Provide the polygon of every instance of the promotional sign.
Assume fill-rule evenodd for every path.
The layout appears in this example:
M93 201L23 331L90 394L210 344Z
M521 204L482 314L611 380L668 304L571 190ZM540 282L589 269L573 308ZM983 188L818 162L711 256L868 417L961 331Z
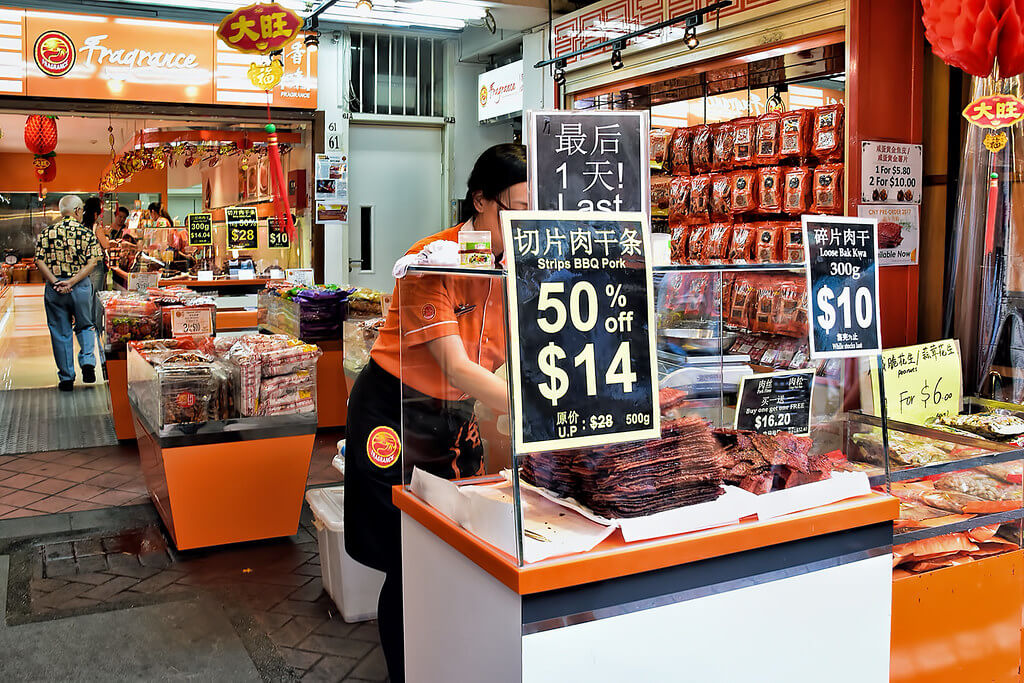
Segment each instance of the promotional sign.
M304 286L313 286L314 282L314 269L286 269L286 280Z
M605 112L531 111L527 113L526 131L529 163L528 178L531 194L531 208L538 210L621 212L642 212L650 216L649 116L647 112Z
M753 431L757 433L771 435L786 432L801 436L810 435L810 419L815 370L809 369L791 372L751 375L742 378L735 418L735 429Z
M173 310L171 317L171 330L172 336L212 336L213 330L212 311L208 308L197 308L177 308Z
M188 239L191 246L212 246L212 214L204 213L197 214L188 214L186 217L186 222L188 233Z
M956 415L960 413L963 398L960 348L958 340L945 340L932 343L884 350L881 355L884 377L887 409L886 414L891 419L923 425L931 418L943 415ZM875 413L880 415L880 403L878 387L878 365L871 362L871 375Z
M877 354L882 349L878 304L878 259L876 235L877 223L872 219L837 216L803 216L803 222L809 298L811 358L842 358Z
M483 73L478 76L478 118L480 122L490 121L502 116L521 115L523 107L524 79L524 62L520 60Z
M510 308L509 339L515 446L522 453L616 443L661 435L654 333L654 312L648 224L644 214L596 214L592 212L509 212L501 212L508 264L508 301L518 303Z
M907 265L917 264L920 238L920 207L916 205L897 206L887 205L871 205L859 204L858 209L858 217L876 219L878 223L878 253L880 266Z
M128 273L128 290L133 292L144 293L150 288L155 288L159 286L160 272L138 272L138 273Z
M275 217L268 217L267 221L268 231L268 247L272 249L290 249L290 240L285 227L281 220Z
M227 207L225 211L225 218L228 235L227 240L228 248L241 250L258 248L258 217L256 207Z
M862 141L861 183L862 193L862 202L899 204L906 203L920 204L922 199L923 179L922 145L888 142Z
M316 208L316 222L343 222L347 220L348 200L348 172L347 155L338 153L320 154L315 155L314 197Z

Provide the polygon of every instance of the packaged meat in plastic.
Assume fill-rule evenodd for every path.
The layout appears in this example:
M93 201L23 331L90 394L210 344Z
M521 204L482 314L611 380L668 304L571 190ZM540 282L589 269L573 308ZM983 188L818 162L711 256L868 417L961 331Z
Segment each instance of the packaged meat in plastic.
M758 283L755 291L754 312L750 327L753 332L773 334L777 332L773 314L775 307L775 301L780 292L780 285L778 279L773 277L765 277Z
M707 261L712 264L721 264L727 262L730 250L733 227L731 223L712 223L709 227L706 254Z
M306 413L315 411L316 405L315 398L311 396L305 396L294 401L270 401L265 405L260 405L260 415L265 416Z
M781 113L781 122L780 157L785 158L799 158L808 156L810 151L812 134L812 111L807 109L800 109Z
M655 175L650 178L651 186L651 213L655 216L669 216L670 211L672 176Z
M1019 437L1024 433L1024 419L1006 411L997 410L959 415L950 415L938 416L935 421L938 424L969 432L991 440L1005 441Z
M732 121L733 129L733 167L753 165L754 148L756 141L756 120L752 118L740 118Z
M732 212L736 215L757 212L757 190L758 184L757 171L753 169L745 169L732 172Z
M800 338L805 337L808 332L807 293L805 280L801 278L781 278L778 293L773 303L774 307L772 315L775 333Z
M666 165L668 158L669 145L672 133L672 129L660 128L652 128L650 131L650 165L651 169L661 171L666 170Z
M691 177L689 223L694 224L706 223L710 220L709 215L709 210L711 190L711 177L708 175L700 175Z
M1021 485L1006 483L977 470L963 470L942 475L934 480L935 489L956 491L991 501L1015 501L1019 504L1022 500L1022 489Z
M755 235L754 250L754 261L758 263L778 263L781 259L781 229L777 223L758 223Z
M688 242L687 255L690 264L702 264L706 263L706 255L709 227L708 225L698 225L691 227L688 238Z
M716 221L721 221L730 219L732 214L732 180L730 174L721 174L717 173L711 175L711 198L709 206L709 215L711 220Z
M692 174L690 158L690 154L693 135L692 128L679 127L674 130L670 143L669 169L672 174L678 176L682 175L684 176Z
M322 352L317 346L310 344L300 344L281 349L260 353L261 368L262 378L271 377L295 372L299 370L314 368Z
M1024 480L1024 460L1019 460L1010 462L979 466L978 470L988 475L1005 482L1015 484L1021 484Z
M812 186L813 200L811 211L817 213L839 215L843 213L843 189L842 184L843 164L826 164L816 168L813 173L813 182Z
M784 188L782 212L793 215L801 215L807 213L810 209L811 203L813 172L809 167L795 167L786 170L783 178Z
M841 103L819 106L813 110L813 136L811 153L821 160L837 160L842 158L843 150L843 124L844 108Z
M801 223L784 223L782 226L782 260L787 263L803 263L805 257L803 239L803 228Z
M777 164L780 159L780 126L781 114L777 112L768 112L758 117L756 127L757 138L753 158L753 162L758 165L766 165Z
M673 264L686 264L689 262L688 253L688 238L690 229L688 226L672 227L670 246L670 256Z
M679 308L687 318L696 318L705 315L709 312L711 287L711 275L707 273L685 273L682 282L685 288Z
M750 318L756 294L756 286L760 279L756 276L740 274L736 276L733 287L732 298L726 310L726 322L738 328L750 329Z
M919 437L900 432L891 431L888 437L889 457L893 464L907 466L918 466L946 462L952 459L949 452L942 448L942 443L925 437ZM854 434L852 438L859 451L851 455L858 455L858 459L880 465L884 465L884 448L880 430L873 430L869 432Z
M720 313L724 317L733 299L736 274L727 272L722 274L720 287L717 293L717 298L715 307L713 311L716 315Z
M716 125L712 127L713 146L712 163L712 169L719 171L729 170L732 166L732 162L734 143L734 128L731 122L724 122Z
M669 220L670 227L674 228L682 225L687 222L690 204L691 178L687 176L680 176L672 178L670 189Z
M691 146L691 165L694 173L700 174L709 172L712 168L712 149L713 143L710 125L700 125L693 128L693 136Z
M260 392L260 403L264 405L267 401L292 397L288 400L297 400L302 397L295 394L304 391L310 392L314 390L316 385L316 376L314 370L301 370L294 373L265 378L261 381Z
M209 406L213 384L213 373L210 363L190 362L184 360L178 363L166 363L157 368L157 374L159 378L161 414L162 425L202 423L209 420Z
M231 347L227 357L233 368L233 375L236 399L235 404L239 414L244 417L254 416L257 412L260 386L262 375L260 358L249 346L245 341L238 341Z
M782 169L777 166L758 168L758 203L759 211L763 213L780 213L782 209L782 194L783 190Z
M728 258L731 263L746 263L752 261L753 257L753 247L756 236L755 231L752 224L735 224L733 228L732 237Z

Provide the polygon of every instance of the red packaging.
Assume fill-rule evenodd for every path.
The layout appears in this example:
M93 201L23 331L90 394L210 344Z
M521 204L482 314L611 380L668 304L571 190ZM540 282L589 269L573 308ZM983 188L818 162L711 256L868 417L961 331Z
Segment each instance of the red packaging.
M807 298L806 281L802 278L790 278L782 281L779 294L775 301L773 316L777 333L795 337L805 337L808 331L807 326Z
M711 177L708 175L700 175L691 177L690 206L688 217L691 224L700 224L709 222L709 211L711 184Z
M712 146L713 144L710 125L700 125L693 128L693 135L691 147L691 161L693 172L698 173L706 173L711 170L712 156Z
M708 307L708 295L710 291L711 273L698 273L696 274L686 274L686 289L682 311L685 317L696 317L706 312Z
M735 279L730 299L724 312L727 323L736 327L750 329L750 316L756 294L756 285L761 278L755 275L738 274Z
M733 227L731 223L712 223L709 228L706 252L706 257L709 263L716 264L720 264L726 262L729 256Z
M734 142L734 128L731 122L725 122L713 127L713 143L712 166L713 170L729 170L732 166L732 162Z
M756 120L752 118L741 118L733 121L733 166L739 166L752 165L753 157L756 140Z
M735 263L746 263L752 261L753 257L753 248L756 237L756 230L753 224L735 224L733 227L731 244L728 255L729 261Z
M671 262L675 264L686 264L689 262L688 257L688 239L690 228L686 226L673 227L671 234L670 251Z
M713 174L711 177L711 197L709 207L709 212L711 220L721 221L730 219L732 212L732 180L730 174Z
M651 214L657 216L668 216L670 208L672 177L663 175L651 175Z
M735 273L722 273L720 291L717 292L717 296L713 313L720 314L723 319L727 314L732 301L735 281L736 276Z
M670 144L669 163L669 170L674 175L691 175L691 170L690 155L693 133L692 128L675 128Z
M753 157L753 162L758 165L777 164L780 158L780 126L781 114L777 112L769 112L758 117L756 127L756 145Z
M816 213L840 215L843 211L843 191L842 184L843 164L826 164L816 168L813 173L812 193L813 197L811 211Z
M801 223L786 223L782 225L782 260L787 263L803 263L804 259L803 229Z
M799 215L809 212L811 202L812 170L806 167L798 167L785 170L784 175L784 191L782 212L793 215Z
M778 331L773 315L776 299L780 294L781 288L779 278L772 276L766 276L758 283L754 293L753 310L750 327L753 332L774 334Z
M650 165L652 169L661 170L665 170L666 165L668 158L669 143L672 135L672 129L660 128L652 128L650 131Z
M843 151L843 123L844 109L843 105L839 103L818 107L813 110L813 135L811 153L822 160L841 159Z
M783 113L780 120L780 145L779 149L781 158L795 158L806 157L809 153L811 145L812 117L812 111L804 108Z
M688 259L691 264L702 264L706 262L706 252L709 226L705 225L698 225L690 228L688 239L687 255Z
M775 223L759 223L755 231L754 252L753 260L758 263L776 263L780 261L781 257L780 251L781 233L780 227Z
M732 173L732 212L736 214L754 213L758 209L757 195L757 188L758 184L757 171L753 169L737 170Z
M765 213L779 213L782 209L782 167L772 166L758 169L758 203L759 211Z
M672 177L670 188L669 223L672 228L683 225L686 221L689 211L691 179L686 176Z

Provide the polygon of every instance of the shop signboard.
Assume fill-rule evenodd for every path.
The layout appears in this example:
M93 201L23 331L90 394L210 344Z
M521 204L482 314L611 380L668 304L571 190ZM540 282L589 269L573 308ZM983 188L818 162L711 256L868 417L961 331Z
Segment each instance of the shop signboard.
M151 288L155 288L159 286L160 272L138 272L138 273L128 273L128 290L132 292L144 293Z
M195 337L200 336L212 337L213 331L212 312L210 308L204 307L185 308L174 308L171 317L171 331L172 337L185 336Z
M478 120L482 122L493 121L501 117L520 116L523 110L524 72L523 59L483 73L478 76Z
M878 250L880 266L909 265L917 264L920 239L920 227L919 223L920 207L914 204L900 206L859 204L858 209L858 216L878 220Z
M258 216L256 207L227 207L225 211L225 218L228 235L227 240L227 245L229 249L239 250L254 249L258 248Z
M861 182L862 202L867 203L896 204L920 204L922 199L923 179L922 145L879 141L862 141Z
M207 213L198 213L196 214L188 214L186 218L186 222L188 233L188 238L190 246L212 246L212 215Z
M268 233L268 247L271 249L290 249L290 241L285 226L278 217L268 217L267 221Z
M959 340L943 340L937 342L883 350L881 354L881 365L884 369L884 378L886 401L886 416L891 419L918 424L925 424L929 419L942 415L956 415L960 413L963 400L962 373ZM872 362L871 373L874 405L876 414L880 412L878 365Z
M877 354L882 349L878 304L878 276L877 223L876 219L839 216L802 216L809 297L811 358L842 358Z
M530 111L527 115L526 130L528 153L528 177L532 209L539 210L621 212L642 212L650 216L649 113L636 111L616 112Z
M616 213L530 211L501 213L508 264L508 301L517 303L509 308L511 390L514 416L513 435L517 452L524 453L555 449L596 446L659 436L660 431L649 232L644 213Z
M810 435L810 418L815 371L808 369L799 371L749 375L741 380L738 403L735 416L735 429L771 435L786 432L801 436Z

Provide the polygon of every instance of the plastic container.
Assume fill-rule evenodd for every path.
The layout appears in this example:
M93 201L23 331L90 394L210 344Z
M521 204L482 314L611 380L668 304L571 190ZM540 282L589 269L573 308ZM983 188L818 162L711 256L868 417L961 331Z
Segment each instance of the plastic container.
M323 586L335 603L345 621L350 623L369 620L376 618L378 599L385 575L352 559L344 549L344 523L343 519L344 487L335 487L311 489L306 491L306 500L313 512L320 555Z
M493 268L494 263L491 242L491 235L489 231L462 230L458 233L460 261L461 266L475 268Z

